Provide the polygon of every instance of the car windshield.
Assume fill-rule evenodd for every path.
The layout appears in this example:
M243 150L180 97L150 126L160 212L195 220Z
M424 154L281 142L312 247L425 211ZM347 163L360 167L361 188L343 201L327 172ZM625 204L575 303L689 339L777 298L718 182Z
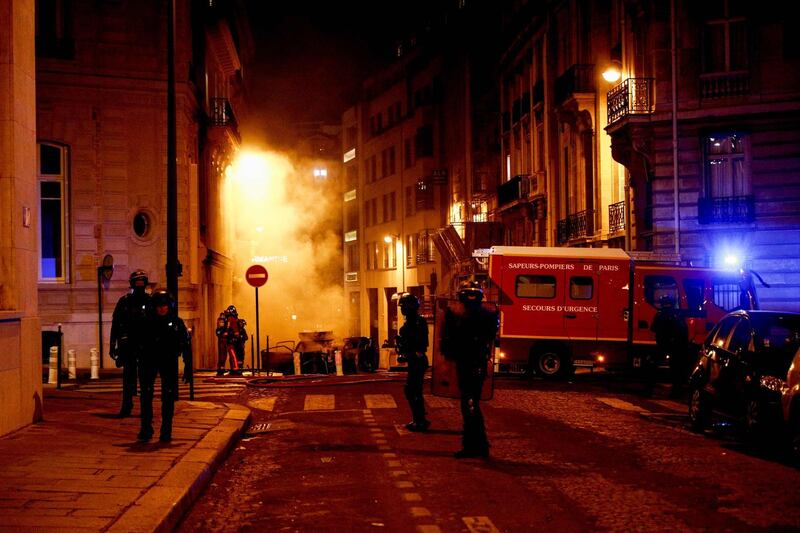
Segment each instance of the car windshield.
M762 372L778 376L785 377L794 355L800 345L800 315L754 315L750 317L754 332L754 340L758 364Z

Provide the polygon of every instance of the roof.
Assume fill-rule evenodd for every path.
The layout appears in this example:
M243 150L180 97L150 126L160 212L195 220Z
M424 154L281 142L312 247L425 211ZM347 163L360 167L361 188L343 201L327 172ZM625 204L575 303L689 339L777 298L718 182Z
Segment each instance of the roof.
M548 257L578 259L599 259L630 260L630 256L623 250L618 248L580 248L558 247L545 247L501 246L494 246L490 248L490 255L535 257Z

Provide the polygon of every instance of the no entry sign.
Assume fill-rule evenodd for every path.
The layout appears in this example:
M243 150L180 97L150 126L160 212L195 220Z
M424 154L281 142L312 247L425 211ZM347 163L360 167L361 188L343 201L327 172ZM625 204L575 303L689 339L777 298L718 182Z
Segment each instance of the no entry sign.
M261 286L265 285L268 279L268 273L265 267L261 265L253 265L247 269L245 276L247 283L252 286L257 288Z

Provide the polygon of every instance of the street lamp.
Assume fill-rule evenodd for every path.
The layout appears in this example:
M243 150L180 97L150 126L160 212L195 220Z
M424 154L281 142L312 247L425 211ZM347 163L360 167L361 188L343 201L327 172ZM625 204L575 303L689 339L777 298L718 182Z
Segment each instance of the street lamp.
M385 236L384 237L384 242L388 244L398 243L395 245L395 264L397 267L398 261L400 264L402 284L400 292L405 292L405 258L403 252L403 245L400 234L390 234ZM398 244L399 244L400 253L398 255Z
M610 83L614 83L618 81L621 77L621 64L619 60L613 59L604 71L603 70L602 76L606 81Z

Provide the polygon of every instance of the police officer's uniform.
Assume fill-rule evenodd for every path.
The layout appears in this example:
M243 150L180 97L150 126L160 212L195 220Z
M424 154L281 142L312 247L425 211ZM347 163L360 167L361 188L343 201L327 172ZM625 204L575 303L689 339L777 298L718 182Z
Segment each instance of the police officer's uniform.
M462 449L454 455L459 458L468 457L487 457L489 447L484 421L480 407L481 392L486 373L491 347L496 335L498 326L498 316L481 305L483 293L477 282L465 282L460 288L458 294L464 308L454 311L449 308L445 316L442 332L441 351L446 358L455 361L458 380L461 396L461 411L463 420Z
M123 379L122 404L120 409L119 416L124 417L130 415L133 407L133 398L136 394L138 361L146 349L148 335L147 331L148 315L150 311L150 297L145 291L148 281L147 275L141 270L136 270L130 276L129 280L131 288L131 292L122 296L118 301L113 312L110 336L110 355L117 367L123 367Z
M412 421L406 425L407 429L414 431L426 431L431 423L425 418L426 414L423 395L423 388L424 376L429 364L426 353L428 346L428 328L426 320L418 314L419 301L413 294L404 293L400 298L398 303L405 318L405 324L400 328L396 343L400 361L405 360L408 365L407 379L404 391L412 413Z
M141 396L141 428L138 440L149 440L153 434L152 426L154 386L157 375L161 376L161 412L162 420L159 440L166 442L172 439L172 422L175 402L178 398L178 359L181 355L185 363L184 381L188 383L192 380L192 353L190 337L183 321L177 315L174 301L164 289L154 292L152 300L152 311L150 319L152 341L146 355L142 359L140 370Z

